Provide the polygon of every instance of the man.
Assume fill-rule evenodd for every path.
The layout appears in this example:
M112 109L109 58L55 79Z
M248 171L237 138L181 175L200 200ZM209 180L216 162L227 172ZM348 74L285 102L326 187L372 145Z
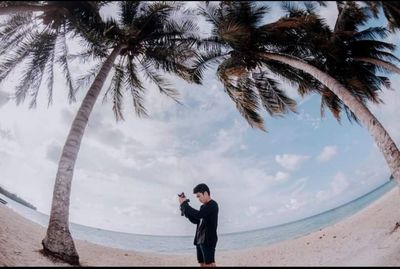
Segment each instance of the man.
M217 235L218 213L219 210L217 202L211 199L210 194L210 190L206 184L203 183L196 186L193 190L193 192L202 204L199 211L193 208L189 205L189 201L185 196L179 197L180 206L181 210L185 217L189 219L192 223L197 225L194 241L194 245L196 245L197 255L197 259L201 267L215 267L215 250L218 238Z

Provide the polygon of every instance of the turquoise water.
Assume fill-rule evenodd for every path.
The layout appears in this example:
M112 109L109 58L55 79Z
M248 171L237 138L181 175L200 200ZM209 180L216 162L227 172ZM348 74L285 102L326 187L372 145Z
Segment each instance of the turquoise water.
M374 190L346 204L320 214L293 222L266 228L256 230L237 233L219 234L219 239L217 247L218 250L227 250L240 249L271 244L284 240L298 237L323 228L339 221L342 219L355 213L368 205L397 185L394 181L388 181ZM193 240L193 236L151 236L117 232L94 228L72 223L69 227L74 238L88 241L107 246L136 251L175 254L193 253L194 249ZM45 227L48 225L48 216L19 204L0 194L0 198L2 198L8 202L7 206L11 208L23 216Z

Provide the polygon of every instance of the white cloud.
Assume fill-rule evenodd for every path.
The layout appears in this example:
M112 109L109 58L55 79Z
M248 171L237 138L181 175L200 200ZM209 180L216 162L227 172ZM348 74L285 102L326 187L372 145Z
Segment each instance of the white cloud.
M308 180L308 178L300 178L294 183L292 187L293 189L290 193L290 194L292 197L296 196L298 197L304 189Z
M276 184L278 184L286 182L290 177L290 173L289 173L282 171L277 171L275 174L271 175L263 175L265 179L265 183L269 185Z
M227 153L233 150L245 150L246 146L243 141L243 137L244 133L248 130L248 127L244 121L235 120L233 127L228 129L224 128L220 129L216 135L216 139L212 145L210 145L210 150L220 154Z
M144 214L143 213L138 207L139 206L130 206L126 207L114 207L113 209L119 214L125 215L129 217L139 217Z
M343 172L339 171L334 177L334 178L331 184L333 195L337 195L341 193L345 190L346 190L349 185L349 183L347 177Z
M286 181L290 176L290 174L285 172L279 171L278 171L275 176L275 180L278 181Z
M246 215L248 216L252 216L256 214L258 210L259 209L255 206L249 206L247 212L246 210Z
M318 129L320 127L321 123L321 117L315 117L311 115L310 114L305 112L303 108L296 116L298 120L303 121L310 124L314 129ZM305 102L307 101L306 99Z
M337 172L333 178L332 182L330 184L330 188L327 190L322 190L317 192L316 195L317 201L321 202L324 201L329 200L334 197L339 195L348 189L350 183L349 182L346 175L342 172L340 171L338 172Z
M276 155L275 158L276 162L280 164L283 167L289 170L296 170L300 168L301 164L305 161L309 159L309 156L305 155L285 154L281 155Z
M325 146L319 155L318 154L317 160L321 162L325 162L331 160L337 153L337 146Z
M291 198L288 203L285 204L285 207L290 210L296 210L303 206L303 205L307 202L303 201L293 198Z
M0 90L0 107L2 106L9 101L9 94L6 93Z

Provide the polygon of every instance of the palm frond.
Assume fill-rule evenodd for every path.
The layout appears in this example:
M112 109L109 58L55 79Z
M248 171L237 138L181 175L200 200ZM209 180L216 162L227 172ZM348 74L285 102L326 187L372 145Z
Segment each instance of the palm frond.
M360 31L355 33L352 38L355 40L371 39L375 39L378 37L382 39L386 38L388 35L388 30L384 27L370 27L362 31Z
M171 47L176 47L185 46L189 50L195 45L199 46L202 44L200 38L198 34L198 26L193 22L188 20L184 20L183 22L177 23L173 21L167 21L163 22L163 29L154 29L154 32L150 33L142 38L143 41L149 42L149 44L160 43L164 46Z
M25 36L33 31L35 26L31 23L32 21L32 16L28 15L24 16L19 14L10 17L5 21L0 24L0 54L5 54L9 52L16 44L22 41Z
M221 7L223 16L225 21L229 21L236 20L237 24L247 25L251 28L255 28L259 26L265 16L270 10L269 6L265 5L266 4L262 2L248 1L229 1L229 3L225 2Z
M36 106L37 98L46 66L52 59L55 47L56 41L56 34L42 33L37 38L31 47L29 62L27 64L23 72L23 77L21 81L17 86L15 95L17 106L25 100L26 95L30 89L32 90L31 94L32 98L29 107L32 108Z
M220 23L218 30L219 35L222 39L230 44L235 45L242 45L242 43L248 43L250 36L249 28L245 25L237 22L234 20L230 21L224 21Z
M84 50L83 52L72 54L68 54L67 56L67 60L70 61L79 60L80 63L85 64L90 61L95 61L93 60L98 59L103 60L105 55L100 55L96 54L96 52L89 48L89 49Z
M78 38L82 46L85 47L85 52L90 53L94 56L104 58L108 55L108 48L112 46L114 41L111 37L115 37L120 36L122 31L119 29L118 25L114 19L108 19L104 22L95 27L91 27L90 25L83 25L79 26L79 31L73 32L73 38Z
M254 90L254 85L250 78L246 77L243 77L238 80L237 87L230 85L227 87L235 90L231 90L236 106L241 115L247 120L251 127L261 129L259 130L265 131L264 122L262 118L258 112L259 108L258 100L258 96Z
M365 66L366 65L371 65L376 69L382 72L391 73L391 72L395 73L400 74L400 68L392 63L393 62L386 61L379 59L375 58L359 57L360 58L355 57L354 59L357 61L363 62ZM372 77L375 77L375 74L368 71Z
M54 79L54 75L55 57L56 51L55 47L57 38L58 37L54 36L54 43L52 51L46 66L46 70L45 71L47 75L47 79L48 97L48 107L52 104L53 100L53 95Z
M124 70L124 66L120 65L116 65L114 74L112 78L111 83L104 96L103 103L108 95L111 95L113 104L112 110L113 110L116 121L123 120L124 120L123 113L122 114L123 95L122 91L123 87L123 83L125 79L126 74Z
M191 71L190 67L186 66L187 65L182 64L183 59L177 56L182 56L182 54L177 51L181 48L177 48L149 47L146 52L145 57L145 61L152 61L153 65L156 69L161 69L169 73L173 73L187 81L191 81L192 77L191 75ZM184 51L185 53L188 51ZM197 81L192 81L195 82Z
M172 99L176 102L180 104L182 103L178 100L179 95L177 91L177 90L172 87L172 84L165 79L155 70L154 69L152 65L152 62L147 62L147 63L142 61L141 64L143 73L144 73L147 78L157 86L160 92L160 93L164 94Z
M344 1L344 3L340 2L337 2L339 7L339 12L334 28L334 32L341 31L357 31L358 27L359 27L365 24L371 16L370 11L367 7L360 7L356 2L348 1Z
M375 18L378 18L379 10L381 6L381 1L364 1L362 2L366 3L372 14Z
M318 91L318 89L321 84L314 78L301 70L291 67L279 62L266 60L263 60L263 62L268 69L269 70L280 79L292 86L295 87L301 84L308 91Z
M321 117L324 117L325 113L325 107L327 107L338 122L339 123L341 122L341 118L340 113L342 109L342 104L339 98L332 92L327 88L324 88L324 89L321 95L321 105L320 107Z
M203 38L197 41L196 46L196 48L200 50L211 51L220 51L224 50L224 51L228 50L228 46L217 36L210 36L212 37Z
M85 74L79 77L76 81L77 90L78 89L83 89L89 87L89 85L91 85L94 80L96 76L99 72L101 68L102 64L101 62L99 63L98 63Z
M165 30L164 31L168 33L173 33L177 36L182 37L189 35L198 37L199 27L194 21L188 19L184 19L179 22L179 23L173 20L167 21L164 22L164 26Z
M296 1L283 1L279 3L281 4L280 5L281 9L284 13L293 14L300 12L304 11L303 10L298 4L300 4Z
M28 33L24 40L17 44L13 49L12 53L5 54L4 60L0 62L0 83L4 81L13 69L19 64L32 52L32 48L36 42L38 42L40 36L35 32L31 33Z
M137 76L137 70L132 58L128 56L127 74L125 76L124 86L128 89L130 90L133 99L133 103L136 113L139 117L148 116L148 115L143 103L144 103L143 95L144 93L144 88L141 81L140 80Z
M379 78L380 78L384 87L388 89L391 89L391 82L389 78L387 77L380 76ZM383 101L382 102L383 104Z
M380 60L391 62L391 63L396 62L400 62L400 59L393 54L389 52L377 50L372 50L367 53L363 56L368 56L371 58L376 58ZM355 54L354 57L355 58L359 55Z
M131 25L134 21L135 16L137 16L138 8L140 4L140 1L120 1L122 2L118 2L119 6L119 17L121 21L121 24L127 26Z
M357 40L357 42L353 42L351 45L352 47L355 51L358 49L371 50L372 48L377 50L384 49L391 51L394 51L396 48L396 46L397 45L386 42L375 40L369 40L363 39L365 40Z
M254 90L254 82L247 77L243 77L236 81L232 80L226 72L229 66L231 66L232 61L233 60L229 58L222 62L219 66L217 70L217 75L219 79L224 85L224 90L235 104L238 111L244 117L251 127L266 131L264 126L264 122L258 111L259 108L257 95Z
M205 20L209 22L216 28L218 28L221 21L222 20L222 16L221 9L214 5L205 5L204 7L200 6L198 9L198 11L199 15L204 16Z
M317 8L316 4L312 1L304 1L303 3L305 7L307 12L310 13L315 13Z
M206 69L211 67L212 65L221 63L229 54L223 54L222 55L220 51L209 51L211 52L207 52L199 54L197 58L192 67L191 72L192 80L199 84L200 84L203 78L204 72Z
M345 105L343 105L343 107L345 111L347 117L350 122L350 123L354 122L360 125L361 125L361 124L357 116Z
M64 30L59 33L59 43L60 53L57 58L56 62L61 65L66 80L69 91L68 92L68 98L70 103L76 101L75 95L76 91L76 90L73 84L73 81L67 57L68 55L68 49L66 40L66 36L65 27Z
M261 72L259 73L253 73L253 77L255 82L255 86L259 93L261 101L264 107L271 116L281 116L291 111L296 113L296 101L290 98L279 88L280 86L277 81L266 76L265 72Z
M146 5L142 5L141 12L139 16L135 20L133 26L139 31L135 34L139 37L142 36L147 36L149 33L153 33L157 29L163 29L163 22L167 21L168 18L173 10L175 10L177 7L171 4L164 2L152 2Z
M385 16L388 21L388 26L389 30L393 32L396 30L400 29L400 5L398 1L380 1Z

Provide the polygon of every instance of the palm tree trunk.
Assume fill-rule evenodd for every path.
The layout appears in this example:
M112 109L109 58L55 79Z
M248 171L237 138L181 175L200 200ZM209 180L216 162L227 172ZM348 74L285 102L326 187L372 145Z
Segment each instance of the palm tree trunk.
M34 5L9 5L11 6L1 7L0 8L0 15L10 15L14 13L33 12L43 12L55 10L60 9L60 7L43 5L44 6Z
M94 106L100 92L117 56L118 56L123 46L117 46L112 52L102 66L99 72L84 99L73 122L62 152L59 164L54 187L52 205L48 228L46 235L42 242L44 253L57 257L71 264L79 264L79 257L69 230L69 210L71 187L75 162L77 158L78 153L84 132L91 112Z
M356 116L360 121L368 130L383 154L394 178L400 183L400 153L395 143L381 124L363 103L356 98L342 85L336 80L334 78L315 67L302 60L279 54L267 53L263 53L262 56L267 59L281 62L290 66L301 70L311 75L332 91Z
M354 59L358 61L361 61L373 64L374 65L379 66L390 71L395 73L400 74L400 68L395 65L388 62L376 59L365 57L355 57Z

